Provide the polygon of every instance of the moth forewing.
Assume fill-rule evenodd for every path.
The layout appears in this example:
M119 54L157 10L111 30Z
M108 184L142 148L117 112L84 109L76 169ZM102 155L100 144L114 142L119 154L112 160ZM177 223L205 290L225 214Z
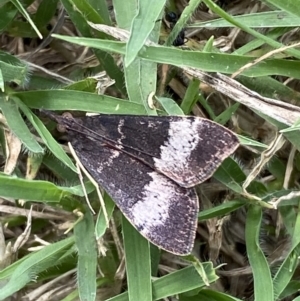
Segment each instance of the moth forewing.
M103 187L116 203L122 212L136 229L151 242L159 247L175 254L184 255L189 254L192 249L196 231L198 210L198 199L194 189L187 189L180 186L176 183L165 176L152 169L138 160L118 150L103 146L100 141L93 142L93 147L90 147L91 141L88 137L81 136L70 131L69 136L71 143L82 163L95 180Z
M234 152L239 145L239 141L234 133L222 126L216 123L203 118L191 117L182 118L174 117L174 121L170 123L168 131L168 138L160 147L160 158L153 158L155 168L159 171L175 181L180 185L187 188L192 187L203 182L211 177L224 160Z
M232 132L226 128L212 121L198 117L172 116L130 116L108 115L97 115L78 119L79 123L83 124L85 128L92 129L94 137L98 135L99 139L106 140L108 144L112 144L118 149L132 156L168 177L183 187L192 187L210 178L223 161L234 152L239 145L238 137Z

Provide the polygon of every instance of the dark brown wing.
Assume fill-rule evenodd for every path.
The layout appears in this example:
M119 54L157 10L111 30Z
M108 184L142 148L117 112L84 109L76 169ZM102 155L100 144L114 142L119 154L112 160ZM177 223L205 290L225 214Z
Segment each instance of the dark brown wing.
M151 242L159 247L175 254L184 255L190 253L193 246L197 224L198 204L197 196L194 189L187 189L180 186L168 178L147 166L138 160L116 149L111 148L99 141L93 141L89 137L69 130L69 135L70 141L78 156L82 163L94 179L103 187L116 203L122 212L136 229Z
M127 153L145 163L153 169L158 171L171 179L183 187L192 187L210 178L223 161L235 151L239 145L238 139L234 133L222 126L209 120L197 117L166 116L162 117L152 116L132 116L110 115L99 115L95 116L74 119L76 123L84 125L86 130L78 128L80 132L86 132L86 134L96 140L106 141L122 151ZM70 128L75 128L74 123Z

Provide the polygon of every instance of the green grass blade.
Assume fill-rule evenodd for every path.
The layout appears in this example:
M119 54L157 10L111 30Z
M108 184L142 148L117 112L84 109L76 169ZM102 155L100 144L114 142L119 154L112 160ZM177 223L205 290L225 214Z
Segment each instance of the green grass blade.
M167 39L165 43L166 46L171 46L173 42L180 33L181 31L185 26L185 25L187 22L192 16L195 11L202 1L203 0L191 0L187 6L184 9L179 19L176 23L170 34Z
M102 13L96 13L96 6L92 7L88 1L84 0L61 0L61 1L69 16L76 28L81 34L83 36L87 37L108 38L105 34L101 33L97 33L91 30L89 26L87 25L87 21L91 21L93 23L101 23L105 22L106 18L102 16ZM124 88L124 76L122 72L116 64L112 56L108 53L95 49L93 49L94 54L99 61L101 65L110 77L115 80L115 85L122 95L126 95L126 91Z
M35 128L44 142L54 155L66 165L75 172L77 173L77 170L71 159L69 158L61 146L61 145L56 142L56 141L41 121L33 114L28 115L32 123L35 127Z
M9 296L23 288L28 282L35 280L38 274L53 266L53 262L59 263L60 259L68 249L70 249L74 242L73 236L66 239L50 245L46 246L41 250L32 254L26 258L26 260L22 261L19 265L14 271L8 282L5 286L1 288L0 293L0 300L3 300Z
M277 271L273 278L274 288L274 294L276 298L279 298L286 288L291 281L295 271L299 265L299 259L298 255L300 251L300 215L297 210L297 214L294 210L283 210L280 207L280 212L283 219L284 224L288 231L291 235L291 245L285 259ZM287 209L291 209L291 207L287 207ZM299 199L298 202L299 207Z
M165 276L159 278L153 281L153 300L160 300L169 296L172 296L200 288L205 287L205 284L199 274L196 270L194 266L190 266L177 271L176 271ZM213 267L211 263L202 263L204 267L209 283L215 282L218 278ZM128 291L115 297L111 298L106 301L128 301Z
M41 91L19 92L13 94L21 99L25 105L26 105L30 108L52 110L59 110L66 111L77 110L89 112L93 112L107 114L141 114L145 113L145 109L141 104L133 102L129 102L125 100L104 95L99 95L92 93L68 90L39 90Z
M178 294L193 290L193 289L200 288L206 286L203 280L193 265L185 268L169 274L154 281L153 284L153 290L154 300L157 300ZM208 282L211 283L215 282L218 278L212 265L212 263L202 263L207 277Z
M227 294L219 292L214 290L206 289L202 289L199 293L199 294L193 296L187 295L181 295L179 300L182 301L200 301L198 300L205 301L241 301L244 299L239 299L231 296Z
M228 14L223 10L216 5L212 0L203 0L208 7L214 12L226 20L254 37L255 37L262 40L267 44L275 48L280 48L284 46L283 44L271 39L264 35L252 29L241 22L239 22L233 17ZM290 49L286 51L286 52L298 58L300 58L300 51L299 51L295 49ZM296 0L297 2L300 0Z
M217 170L214 174L213 177L219 181L232 190L240 194L244 193L243 192L242 185L246 178L245 174L244 173L240 167L233 159L229 157L229 158L225 159L222 164Z
M11 0L12 3L16 6L19 11L27 21L32 27L40 39L44 38L32 20L30 16L26 10L23 6L21 2L17 0Z
M185 114L190 114L194 105L197 101L199 96L199 89L200 81L197 79L192 79L190 82L185 95L182 102L180 106L184 113Z
M242 207L245 206L246 202L245 201L233 200L232 201L226 202L212 208L204 210L199 212L198 216L198 220L201 221L220 216L229 214L229 213L233 212Z
M107 228L107 225L105 217L103 213L103 210L101 210L98 214L98 215L95 227L95 232L96 238L97 240L103 236ZM107 193L105 193L103 199L104 199L105 207L107 213L108 219L110 219L113 213L115 207L115 203L113 201Z
M157 99L160 104L166 112L170 115L179 116L184 115L184 113L178 104L172 99L165 97L157 97Z
M94 233L94 225L92 216L90 212L91 211L87 211L84 216L83 220L76 225L74 229L74 236L75 242L78 252L78 263L77 272L78 288L80 300L93 301L96 297L96 280L97 262L97 258L96 243Z
M272 281L271 274L268 263L259 245L259 236L260 228L262 217L262 208L258 206L250 206L247 215L245 232L247 253L250 265L252 269L254 282L254 296L255 300L274 301L273 285Z
M128 291L129 300L132 301L152 301L152 292L151 275L150 252L149 242L137 232L125 217L123 217L123 232L125 253L127 277Z
M17 199L22 199L36 201L46 201L59 202L63 198L71 194L70 192L58 187L51 182L34 180L29 180L13 177L8 176L0 173L0 196Z
M264 12L254 13L243 15L234 16L234 19L239 22L240 22L249 27L260 28L276 28L285 27L283 28L292 27L297 27L299 24L299 18L293 15L283 11L277 10L279 11L270 11ZM225 27L227 28L234 27L234 25L227 21L222 18L218 19L212 20L199 23L195 23L187 27L190 28L221 28Z
M4 1L2 0L1 3L1 14L2 18L0 20L0 32L2 32L7 28L14 18L18 12L17 8L10 2L12 1Z
M51 20L56 13L57 9L58 0L53 0L51 1L42 1L38 7L36 12L34 16L34 21L37 27L40 28L47 26L48 23L52 21Z
M19 85L25 85L28 80L28 76L29 70L28 66L27 66L20 62L16 65L12 62L16 60L15 59L11 62L6 62L2 61L3 57L1 51L0 54L0 59L1 59L0 63L0 67L2 74L4 84L6 82L13 82ZM10 56L6 54L5 56L10 57Z
M247 56L210 52L191 51L178 49L174 47L152 46L147 46L143 51L139 53L139 57L157 63L169 64L180 67L185 66L199 69L204 71L215 72L219 72L227 74L232 74L245 65L252 62L255 58ZM282 75L299 79L300 76L298 71L300 67L300 62L297 60L275 59L268 59L247 69L243 73L243 75L251 77L274 75ZM113 51L121 54L125 54L124 44L119 42L92 39L82 38L74 38L56 35L52 35L63 40L78 44L101 49L108 51ZM296 54L300 57L300 52Z
M159 0L155 0L149 1L138 0L137 13L132 22L130 38L129 38L126 49L125 62L125 66L128 67L137 57L138 53L142 48L149 37L151 33L154 29L156 25L156 21L159 20L166 1Z
M12 99L6 100L5 101L4 97L0 97L0 107L5 117L9 127L14 134L20 139L26 148L30 151L34 153L39 153L39 154L43 153L43 148L38 144L29 130L20 113L18 107Z
M229 107L214 119L214 121L222 125L224 125L230 120L232 116L236 111L239 108L240 104L241 103L236 103Z
M156 111L149 107L147 100L150 93L156 91L157 71L157 64L154 62L149 62L136 58L138 51L137 47L142 47L146 39L148 38L153 41L158 41L159 31L159 22L153 21L155 22L150 21L147 17L143 19L143 25L137 24L141 21L137 14L140 13L145 14L148 5L153 5L153 2L131 0L133 1L126 2L116 1L115 10L119 26L124 29L129 30L131 26L135 28L137 25L140 27L138 31L130 31L134 35L128 40L132 40L126 45L125 60L125 65L126 63L129 52L130 62L124 71L126 88L130 101L139 103L144 106L144 114L146 113L150 115L156 115ZM128 11L128 6L133 10ZM134 22L133 19L137 16Z
M268 0L265 2L269 3L269 4L281 9L284 11L294 15L298 17L299 20L300 14L300 9L299 11L300 1L298 0L288 0L284 1L278 0Z

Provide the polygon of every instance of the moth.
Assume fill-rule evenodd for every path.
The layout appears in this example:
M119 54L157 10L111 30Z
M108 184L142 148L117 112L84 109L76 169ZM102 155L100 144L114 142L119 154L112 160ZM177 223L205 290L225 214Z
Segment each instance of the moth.
M105 189L129 221L145 238L158 247L174 254L183 255L189 254L193 247L197 224L197 217L199 209L199 202L194 186L203 182L212 176L223 160L232 154L239 145L238 137L226 128L212 121L198 117L178 116L161 116L99 115L78 118L59 116L49 112L45 112L47 116L54 120L67 131L69 140L81 162L97 183Z

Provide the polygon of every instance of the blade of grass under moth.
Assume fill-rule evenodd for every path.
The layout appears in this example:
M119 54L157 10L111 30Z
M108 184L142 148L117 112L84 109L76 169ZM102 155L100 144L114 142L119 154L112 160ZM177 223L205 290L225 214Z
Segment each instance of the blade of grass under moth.
M104 234L107 228L107 225L105 217L103 213L103 210L101 210L98 214L96 223L95 227L95 231L96 239L97 239L101 238ZM115 203L113 201L107 193L105 193L103 198L104 200L106 210L109 221L113 213L115 207Z
M89 210L87 210L81 222L77 223L74 229L74 237L78 255L77 276L78 289L80 300L84 300L91 301L95 300L96 296L96 283L97 261L97 255L95 239L94 232L94 225L92 216Z
M196 270L194 266L189 266L177 271L171 273L167 275L154 280L153 283L153 300L158 300L186 292L192 291L199 288L206 287L204 282ZM215 282L218 278L214 269L211 262L206 262L201 264L203 264L209 283ZM107 301L129 301L128 292L125 292L115 297L111 298Z
M158 300L193 290L199 288L206 286L205 283L197 271L194 266L190 266L169 274L154 281L153 284L153 299ZM215 282L218 278L216 271L211 262L202 263L207 279L208 283Z
M123 229L124 247L125 251L126 271L127 275L128 295L130 301L152 301L152 293L151 272L150 255L150 251L149 242L137 232L137 231L129 222L124 216L122 222Z

